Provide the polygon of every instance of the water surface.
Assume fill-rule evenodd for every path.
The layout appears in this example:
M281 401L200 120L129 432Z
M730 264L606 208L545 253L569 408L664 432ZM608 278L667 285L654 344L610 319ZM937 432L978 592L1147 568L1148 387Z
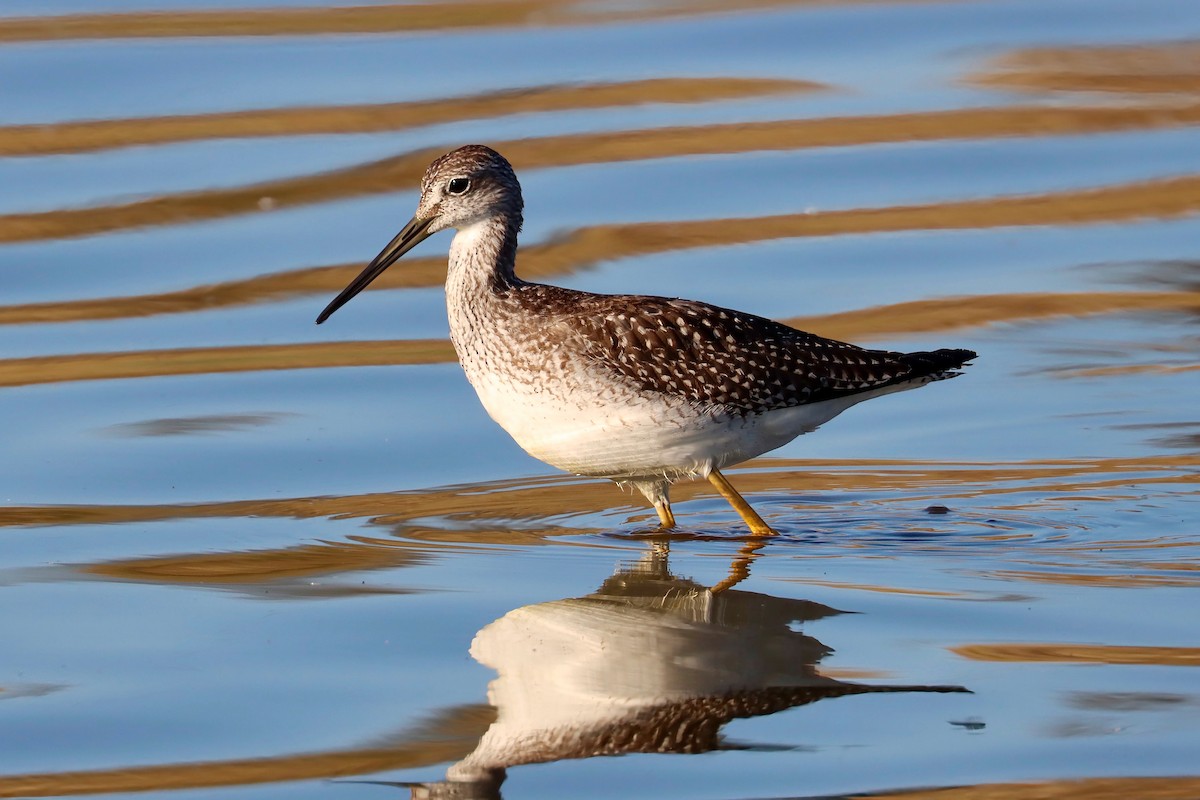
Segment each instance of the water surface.
M1200 468L1200 271L1200 9L1176 2L749 2L735 13L707 2L369 4L109 1L10 3L0 12L0 410L5 458L0 460L0 796L423 797L1158 797L1200 797L1200 624L1196 623ZM706 483L676 486L679 535L657 535L653 510L609 484L558 474L520 451L481 409L448 347L442 291L447 236L434 237L325 326L311 320L411 214L420 175L431 157L470 140L494 145L513 160L527 195L520 274L587 290L682 295L765 314L835 338L892 348L970 347L981 355L963 378L869 403L729 476L781 536L756 543Z

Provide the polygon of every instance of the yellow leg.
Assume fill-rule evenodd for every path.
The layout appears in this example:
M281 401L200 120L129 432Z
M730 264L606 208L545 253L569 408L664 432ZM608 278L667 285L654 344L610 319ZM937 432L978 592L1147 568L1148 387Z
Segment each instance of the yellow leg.
M662 499L654 505L656 511L659 517L662 529L672 529L677 525L669 503L666 499Z
M708 476L710 481L737 512L748 526L753 536L771 536L777 534L762 519L716 468L712 469Z

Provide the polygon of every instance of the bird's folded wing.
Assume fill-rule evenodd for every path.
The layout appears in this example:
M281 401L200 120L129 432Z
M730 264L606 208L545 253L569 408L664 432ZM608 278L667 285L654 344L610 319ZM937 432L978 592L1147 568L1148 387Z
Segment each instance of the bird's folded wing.
M800 331L769 319L693 301L643 296L590 296L597 308L581 308L561 322L574 330L576 344L594 365L623 377L640 390L676 396L687 401L751 413L797 406L869 391L921 376L921 370L903 353L866 349Z

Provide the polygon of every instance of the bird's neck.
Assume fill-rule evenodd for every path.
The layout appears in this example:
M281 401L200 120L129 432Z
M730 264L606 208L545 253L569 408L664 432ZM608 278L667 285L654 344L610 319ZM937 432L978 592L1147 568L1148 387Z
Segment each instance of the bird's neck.
M501 294L521 282L515 275L514 270L520 221L496 217L491 217L459 229L450 246L447 280L447 292L452 299L465 300L487 294Z
M481 370L504 359L494 349L508 338L501 334L512 319L512 305L509 301L514 289L524 283L513 274L519 221L514 225L502 219L488 219L459 229L451 245L446 284L446 300L451 339L470 380L476 384Z

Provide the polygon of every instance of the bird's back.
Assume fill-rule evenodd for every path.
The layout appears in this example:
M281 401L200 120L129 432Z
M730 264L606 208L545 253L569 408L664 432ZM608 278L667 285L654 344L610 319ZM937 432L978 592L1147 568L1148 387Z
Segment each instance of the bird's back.
M907 353L868 349L801 331L770 319L694 301L652 296L598 295L527 283L525 302L535 303L559 332L565 344L597 368L644 391L746 415L837 399L913 382L927 382L953 376L976 353L960 349Z

